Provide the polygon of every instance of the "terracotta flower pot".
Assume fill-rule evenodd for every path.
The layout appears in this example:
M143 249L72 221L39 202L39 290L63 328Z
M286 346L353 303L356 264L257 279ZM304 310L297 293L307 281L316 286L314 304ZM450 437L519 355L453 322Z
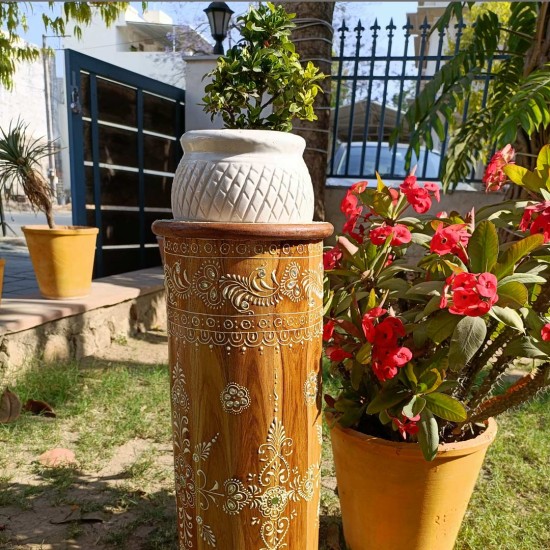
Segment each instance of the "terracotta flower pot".
M289 133L264 130L225 130L196 130L185 133L181 139L184 154L176 171L172 188L172 209L175 219L189 221L280 223L308 223L313 219L314 197L310 175L302 156L305 148L305 139Z
M440 450L432 462L426 462L416 444L392 442L366 435L350 429L344 429L337 424L331 429L331 435L345 539L350 550L452 550L487 449L494 439L497 431L496 421L491 419L485 432L472 440L451 444L440 445Z
M44 226L24 226L23 229L40 292L44 298L55 299L77 298L90 294L95 250L98 229L93 227L59 226L54 229Z

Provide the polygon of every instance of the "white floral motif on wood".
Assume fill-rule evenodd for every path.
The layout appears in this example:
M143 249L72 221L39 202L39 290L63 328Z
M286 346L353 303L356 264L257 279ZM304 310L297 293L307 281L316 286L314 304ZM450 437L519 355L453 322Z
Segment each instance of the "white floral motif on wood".
M316 428L318 441L321 446L323 442L323 432L322 425L317 423Z
M316 405L315 404L317 400L318 392L318 375L314 370L308 374L304 383L303 392L305 404L308 406Z
M279 245L273 243L230 241L215 241L205 238L194 237L192 242L166 237L164 241L164 250L166 254L186 257L211 259L216 257L233 258L250 258L259 255L268 254L273 257L280 256L292 257L296 255L300 256L321 255L323 251L323 242L296 244L283 243Z
M309 501L313 498L320 472L319 464L310 465L305 473L301 474L297 467L291 468L288 459L292 455L294 442L287 434L282 421L276 416L269 427L266 440L258 449L260 473L250 473L245 483L237 478L230 478L222 484L208 480L203 465L209 458L219 437L217 433L211 440L198 443L193 450L190 442L188 410L189 402L185 386L185 377L177 356L175 365L172 395L177 397L174 410L175 471L178 506L178 516L181 533L180 550L194 549L193 534L194 524L199 537L215 549L218 542L211 526L205 524L202 512L207 511L211 504L222 508L229 516L236 516L246 507L259 512L251 522L259 526L261 539L264 545L260 550L280 550L287 547L285 540L290 525L297 512L290 504L302 501Z
M292 262L287 265L279 282L275 269L268 273L265 266L258 267L247 276L232 274L221 274L219 262L210 262L202 265L190 280L186 270L181 267L181 261L177 260L172 266L165 264L165 277L169 303L174 304L179 299L185 299L192 293L199 296L206 306L213 309L219 309L225 302L229 302L239 313L255 314L250 306L269 307L277 305L286 297L294 303L307 299L312 302L314 296L321 301L323 293L322 271L301 270L299 264Z
M251 402L250 398L250 394L247 388L231 381L220 394L220 399L223 409L226 413L239 414L249 407Z
M228 273L222 275L221 266L217 258L210 258L202 263L195 273L188 273L182 266L183 259L179 259L170 266L168 261L165 268L168 309L168 331L170 335L184 340L189 343L213 346L223 346L227 349L238 348L243 352L250 348L260 348L264 346L284 346L301 345L318 337L322 331L322 264L318 270L302 269L296 261L290 260L279 275L275 269L269 271L265 265L255 269L247 276ZM192 295L199 297L206 307L204 312L187 311L188 304L182 304L181 300L186 300ZM284 300L304 304L299 311L277 313L274 308ZM217 312L223 305L231 305L236 314L220 316Z
M178 503L178 520L181 534L180 549L185 550L194 548L193 535L193 515L189 512L194 511L198 503L199 508L204 510L208 509L209 501L222 494L216 492L218 488L217 483L208 488L205 474L202 468L202 462L208 459L211 450L219 435L218 433L211 441L197 444L192 453L189 429L189 420L188 416L190 401L186 388L186 378L180 364L179 353L174 368L172 388L173 411L173 429L174 443L176 496ZM195 519L199 534L211 547L216 547L216 538L211 527L201 521L200 526Z
M275 270L269 274L264 266L256 268L248 277L232 274L223 275L220 280L223 295L233 306L236 310L242 313L251 312L251 306L269 307L278 304L286 297L293 302L298 302L306 298L312 301L312 294L322 299L323 286L322 281L322 271L316 272L309 270L302 271L298 263L292 262L286 266L279 282Z
M164 267L165 275L165 284L169 303L174 304L180 299L186 299L192 294L197 295L208 308L217 309L222 305L224 300L219 289L220 267L219 262L207 262L202 264L190 281L186 270L182 268L180 261L176 261L171 267L167 262Z

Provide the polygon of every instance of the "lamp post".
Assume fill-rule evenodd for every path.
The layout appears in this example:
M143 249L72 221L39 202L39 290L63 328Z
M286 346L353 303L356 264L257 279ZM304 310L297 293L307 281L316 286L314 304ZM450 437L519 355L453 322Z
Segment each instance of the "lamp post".
M226 37L229 23L231 16L234 13L225 2L212 2L204 11L207 15L209 22L212 36L216 42L213 51L214 54L220 55L224 54L223 41Z

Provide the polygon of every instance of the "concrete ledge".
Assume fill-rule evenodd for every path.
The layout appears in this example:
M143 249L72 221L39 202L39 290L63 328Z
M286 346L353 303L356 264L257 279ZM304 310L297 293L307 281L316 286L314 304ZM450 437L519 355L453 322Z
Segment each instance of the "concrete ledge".
M90 295L82 299L59 301L42 299L37 296L2 300L0 311L0 382L10 382L23 372L26 366L36 359L47 361L78 359L95 354L98 350L108 348L115 339L154 329L166 329L166 311L162 268L158 267L109 277L94 281Z
M27 297L2 299L0 310L0 335L27 330L45 323L80 314L96 309L110 306L148 294L162 291L164 282L162 267L156 267L98 279L93 282L90 295L85 297L72 300L48 300L43 298L38 294L34 294Z

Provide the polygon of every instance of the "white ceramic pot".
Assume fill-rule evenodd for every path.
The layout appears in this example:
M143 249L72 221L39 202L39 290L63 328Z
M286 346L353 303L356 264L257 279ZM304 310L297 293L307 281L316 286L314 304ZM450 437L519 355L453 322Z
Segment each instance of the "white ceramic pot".
M289 133L263 130L196 130L185 133L181 139L184 154L176 171L172 188L172 210L175 219L192 221L279 223L305 223L313 221L314 198L310 175L302 156L305 146L305 139Z

